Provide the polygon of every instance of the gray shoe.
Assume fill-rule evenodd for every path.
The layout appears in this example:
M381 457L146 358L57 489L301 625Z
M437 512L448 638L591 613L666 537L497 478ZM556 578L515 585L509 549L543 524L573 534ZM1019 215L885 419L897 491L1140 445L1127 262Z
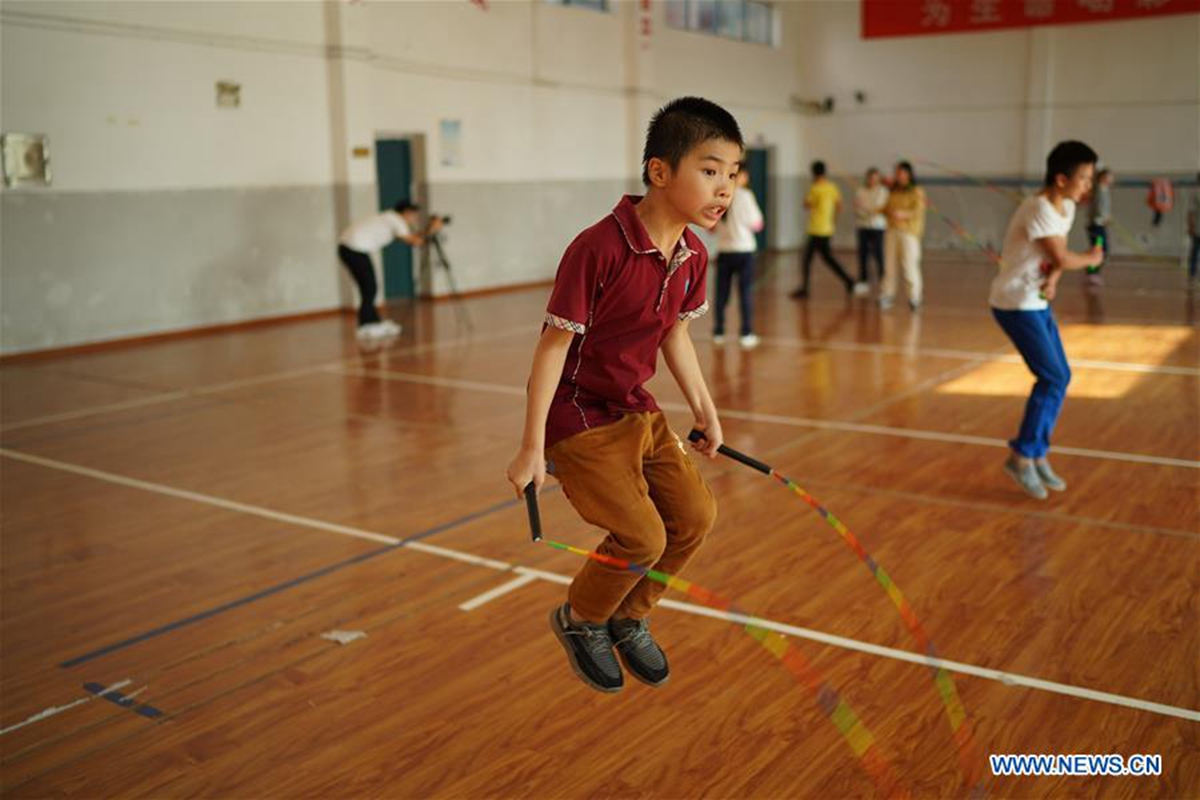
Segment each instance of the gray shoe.
M1067 487L1067 483L1059 476L1054 472L1047 461L1043 459L1039 461L1035 461L1035 469L1043 485L1049 489L1060 492L1065 491Z
M617 650L627 670L640 681L653 687L658 687L666 683L669 677L669 669L665 655L649 633L647 620L615 619L609 622L609 630L615 642Z
M598 691L614 693L623 689L623 677L620 666L613 652L613 642L607 626L588 623L571 623L569 613L569 604L564 604L551 611L550 622L553 631L566 651L572 669L581 680Z
M1020 468L1015 457L1011 457L1005 462L1004 470L1027 494L1036 499L1044 500L1048 497L1048 493L1032 463Z

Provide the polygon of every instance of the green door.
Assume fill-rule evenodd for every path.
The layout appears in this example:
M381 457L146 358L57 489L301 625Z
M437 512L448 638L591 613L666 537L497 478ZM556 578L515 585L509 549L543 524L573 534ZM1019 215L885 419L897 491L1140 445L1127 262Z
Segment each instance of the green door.
M391 209L399 200L413 200L412 187L411 149L409 140L381 140L376 142L376 163L380 210ZM383 293L385 299L412 298L415 294L413 271L413 250L411 246L396 239L382 250L383 264Z
M764 217L764 228L755 235L759 252L766 250L768 238L768 189L769 185L768 170L768 153L767 149L749 148L746 152L746 162L750 175L749 187L753 192Z

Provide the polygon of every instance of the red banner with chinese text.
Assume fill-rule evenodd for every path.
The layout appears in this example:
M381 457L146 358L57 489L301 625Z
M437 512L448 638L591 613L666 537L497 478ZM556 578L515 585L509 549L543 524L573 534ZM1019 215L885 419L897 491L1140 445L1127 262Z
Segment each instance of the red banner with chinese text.
M1012 28L1140 18L1173 14L1200 13L1200 0L862 0L862 35L864 39L874 38L982 31Z

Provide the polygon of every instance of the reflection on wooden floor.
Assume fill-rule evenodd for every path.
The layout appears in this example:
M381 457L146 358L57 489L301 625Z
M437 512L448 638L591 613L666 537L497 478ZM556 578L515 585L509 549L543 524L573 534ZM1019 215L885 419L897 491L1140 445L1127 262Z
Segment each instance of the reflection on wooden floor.
M358 350L349 316L55 358L11 361L0 367L3 608L0 617L0 781L5 797L355 797L871 797L876 790L857 757L810 693L736 625L679 608L659 609L654 627L673 664L672 682L657 692L635 683L615 697L590 692L573 677L545 622L578 558L529 543L522 506L513 502L502 472L519 438L525 380L547 290L468 299L473 335L446 302L396 308L405 335L371 354ZM980 753L1162 754L1161 777L993 777L984 769L988 794L1009 797L1194 797L1199 795L1200 357L1194 302L1176 270L1114 267L1099 294L1068 279L1056 307L1075 374L1055 441L1070 490L1040 503L1022 496L999 470L1031 382L985 308L988 267L945 259L927 263L928 304L919 316L844 297L822 273L807 304L788 301L795 256L767 260L758 293L760 349L712 346L708 318L692 327L732 445L767 460L834 510L903 590L953 674ZM962 775L940 697L889 599L825 523L771 480L720 460L702 465L721 506L716 530L686 576L780 627L859 715L913 797L963 796ZM546 531L585 548L599 538L553 490L542 501ZM677 431L691 422L665 373L651 384ZM334 629L367 634L343 646L321 636ZM526 570L536 577L471 604Z

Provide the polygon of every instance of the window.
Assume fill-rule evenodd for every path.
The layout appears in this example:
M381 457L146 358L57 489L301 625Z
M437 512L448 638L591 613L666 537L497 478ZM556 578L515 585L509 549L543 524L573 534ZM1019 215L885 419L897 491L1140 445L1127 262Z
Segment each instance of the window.
M711 33L716 31L716 20L717 0L688 0L688 28L691 30Z
M687 11L687 4L686 0L666 0L666 22L669 27L684 29L688 28L686 15Z
M774 28L773 9L765 3L757 2L746 2L746 40L762 44L774 44Z
M718 14L717 35L727 38L743 40L744 20L747 5L743 2L736 2L729 0L723 0L718 7Z
M545 0L546 4L587 8L603 12L609 11L609 0Z
M725 38L754 43L771 45L775 43L775 25L773 8L769 3L752 0L666 0L666 22L669 27L697 32L713 34Z

